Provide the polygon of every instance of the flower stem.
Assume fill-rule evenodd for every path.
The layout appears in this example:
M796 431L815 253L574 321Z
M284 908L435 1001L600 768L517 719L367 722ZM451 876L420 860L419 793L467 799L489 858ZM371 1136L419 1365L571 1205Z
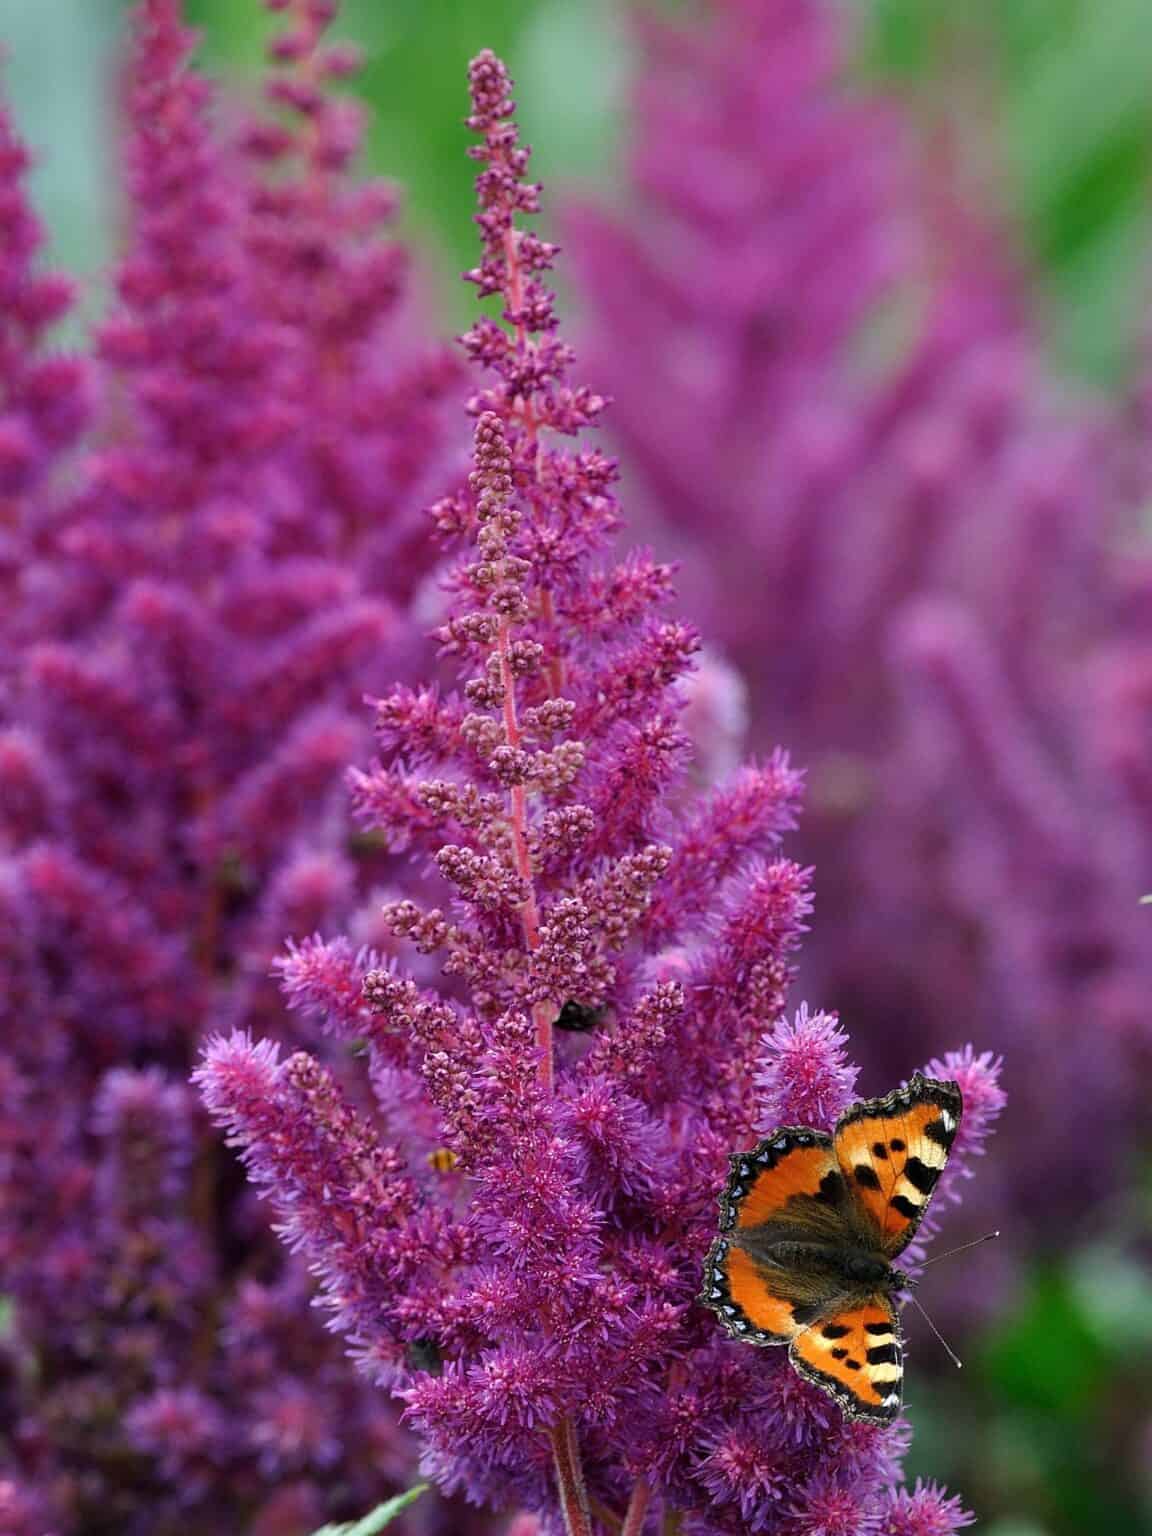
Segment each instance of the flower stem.
M516 233L510 230L505 238L505 253L508 275L507 299L510 312L517 317L514 323L517 352L522 361L526 356L530 344L521 312L523 297L523 273L519 257ZM539 469L542 447L538 435L538 424L532 400L528 397L522 401L522 418L526 436L535 453L536 463ZM554 653L549 658L547 668L551 697L562 695L565 679L565 669L562 657ZM540 614L550 628L555 622L555 608L552 592L545 590L540 593Z
M559 1495L567 1536L592 1536L591 1515L578 1442L575 1427L570 1419L566 1417L558 1421L550 1432Z
M646 1480L640 1479L634 1487L621 1530L621 1536L641 1536L651 1498L652 1490Z
M510 802L509 819L516 869L524 884L528 894L520 909L521 922L527 947L531 951L539 945L539 909L535 891L528 840L527 795L523 785L513 785L509 792ZM521 737L516 705L515 681L510 658L511 626L507 620L501 620L497 640L503 703L503 719L506 743L513 748L520 747ZM551 1095L554 1085L553 1040L553 1015L547 1005L538 1003L533 1008L536 1041L540 1052L539 1077L546 1092Z
M539 910L533 885L527 833L527 796L522 786L511 789L511 827L517 871L528 887L529 895L520 912L527 947L531 950L537 947L539 940ZM524 278L518 250L517 232L510 228L505 235L504 248L508 276L505 296L513 321L518 355L523 359L529 350L529 340L522 312ZM498 642L504 703L505 735L510 746L519 747L520 734L516 711L515 684L509 660L510 625L504 621L500 626ZM545 1004L539 1003L533 1006L533 1019L540 1056L539 1077L546 1092L551 1094L554 1088L553 1033L553 1011ZM536 417L531 398L522 398L522 419L526 436L539 461L539 448ZM563 683L563 669L555 662L549 664L549 678L554 697ZM544 617L554 619L550 594L543 595Z
M601 1501L590 1495L589 1502L591 1513L595 1521L606 1528L612 1536L621 1536L623 1525L622 1518Z

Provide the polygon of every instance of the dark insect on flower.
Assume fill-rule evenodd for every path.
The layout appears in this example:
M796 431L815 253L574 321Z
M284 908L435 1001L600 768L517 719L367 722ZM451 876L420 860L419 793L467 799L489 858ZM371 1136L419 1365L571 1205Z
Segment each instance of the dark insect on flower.
M448 1173L453 1171L459 1166L459 1160L456 1154L448 1147L438 1147L428 1154L427 1163L432 1170L441 1173Z
M554 1028L576 1033L586 1033L595 1029L605 1016L605 1011L603 1007L588 1005L569 998L564 1004L554 1022Z
M423 1336L409 1342L406 1351L406 1360L410 1369L439 1377L443 1371L443 1359L438 1340L429 1336Z

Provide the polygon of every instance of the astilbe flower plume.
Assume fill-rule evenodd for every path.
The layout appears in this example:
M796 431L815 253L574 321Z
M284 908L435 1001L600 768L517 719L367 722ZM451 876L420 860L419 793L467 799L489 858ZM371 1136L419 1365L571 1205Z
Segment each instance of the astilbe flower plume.
M847 1424L831 1401L795 1376L781 1353L731 1345L695 1300L729 1150L753 1139L765 1116L828 1125L851 1098L846 1036L825 1014L784 1020L784 1000L811 903L808 873L779 852L797 809L801 781L779 754L705 793L685 780L684 679L699 644L694 630L664 613L670 573L644 556L613 562L615 467L589 436L604 402L576 383L544 278L556 249L521 223L538 209L502 63L483 52L470 69L483 260L467 277L500 305L463 339L483 378L472 400L475 461L466 487L433 509L442 539L461 552L448 578L451 604L437 635L445 669L436 688L394 690L378 703L381 761L352 778L361 813L383 838L428 860L429 900L389 902L384 917L419 971L337 940L298 944L282 962L287 995L301 1013L365 1052L374 1099L352 1098L318 1059L236 1032L211 1044L198 1077L211 1112L232 1134L287 1239L319 1275L324 1303L367 1375L403 1399L426 1475L484 1505L538 1512L547 1531L615 1528L639 1536L660 1508L666 1528L797 1535L913 1528L905 1511L947 1509L950 1530L965 1518L930 1491L899 1488L906 1431ZM965 1057L969 1144L955 1160L959 1172L998 1109L993 1064Z
M89 373L83 361L53 351L47 341L53 327L71 308L75 292L66 278L40 269L38 258L44 235L24 196L24 181L31 159L6 114L0 112L0 401L0 580L4 594L4 635L12 616L11 593L18 579L20 550L17 532L39 488L56 472L87 424L90 407ZM12 653L6 643L0 661L0 686L5 686Z
M1007 229L960 185L936 134L919 143L891 104L849 83L853 42L845 8L827 0L706 0L687 21L647 21L636 93L631 214L577 206L567 222L589 312L589 347L614 404L612 425L649 530L683 555L687 603L747 681L750 717L806 764L810 797L798 847L822 874L822 919L801 966L806 987L850 1012L869 1068L899 1071L909 1051L940 1050L977 1020L1009 1051L1013 1113L1006 1125L1004 1196L1014 1198L1006 1254L1038 1241L1060 1247L1086 1202L1115 1188L1146 1118L1142 1087L1149 1057L1147 925L1137 903L1149 871L1147 544L1146 410L1077 401L1046 364ZM1068 1105L1094 1127L1090 1158L1066 1136ZM1054 1198L1034 1198L1041 1176Z
M407 1472L406 1441L382 1398L360 1382L307 1306L308 1279L270 1237L186 1082L202 1038L229 1021L291 1031L270 966L286 934L335 928L380 874L379 856L345 816L341 783L348 759L367 747L361 695L382 654L403 674L415 635L407 609L432 557L421 511L433 487L448 486L455 430L444 408L461 373L443 349L422 344L388 217L396 194L350 175L358 126L332 88L355 61L327 40L330 0L290 0L276 40L267 115L232 128L217 113L175 0L146 0L135 9L125 83L126 247L86 365L47 352L44 331L66 302L67 286L34 267L39 231L23 187L27 158L5 116L0 123L1 438L5 647L0 735L0 1010L0 1271L12 1310L0 1357L5 1505L63 1536L249 1530L262 1536L301 1536L328 1518L360 1513ZM77 440L91 396L92 432ZM430 1500L418 1522L441 1520Z

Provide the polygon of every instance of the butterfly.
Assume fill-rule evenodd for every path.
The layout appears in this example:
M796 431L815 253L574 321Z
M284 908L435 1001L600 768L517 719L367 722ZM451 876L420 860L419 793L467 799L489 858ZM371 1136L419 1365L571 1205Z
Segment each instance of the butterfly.
M909 1084L880 1098L855 1103L840 1118L832 1135L803 1127L781 1127L749 1152L731 1156L731 1172L720 1200L721 1229L706 1258L701 1303L715 1311L730 1336L759 1345L788 1345L790 1362L800 1375L835 1398L847 1418L886 1425L899 1413L903 1375L901 1333L894 1297L910 1282L892 1263L917 1232L954 1141L964 1107L958 1084L914 1075Z

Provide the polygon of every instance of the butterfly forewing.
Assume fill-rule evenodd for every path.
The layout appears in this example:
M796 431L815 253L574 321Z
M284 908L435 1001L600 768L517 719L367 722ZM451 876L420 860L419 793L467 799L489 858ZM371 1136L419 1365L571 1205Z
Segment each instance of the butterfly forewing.
M893 1258L911 1241L927 1207L954 1140L962 1112L962 1100L958 1085L915 1076L908 1086L881 1098L856 1104L838 1121L834 1142L840 1170L867 1223L875 1228L877 1247Z
M847 1416L875 1423L888 1423L899 1413L903 1372L900 1327L890 1296L879 1294L861 1304L823 1317L798 1333L791 1343L789 1357L799 1373L836 1398Z
M803 1128L785 1127L747 1153L732 1157L730 1176L722 1198L723 1226L734 1223L739 1229L757 1228L769 1223L793 1222L811 1213L811 1202L827 1205L843 1188L831 1136Z

